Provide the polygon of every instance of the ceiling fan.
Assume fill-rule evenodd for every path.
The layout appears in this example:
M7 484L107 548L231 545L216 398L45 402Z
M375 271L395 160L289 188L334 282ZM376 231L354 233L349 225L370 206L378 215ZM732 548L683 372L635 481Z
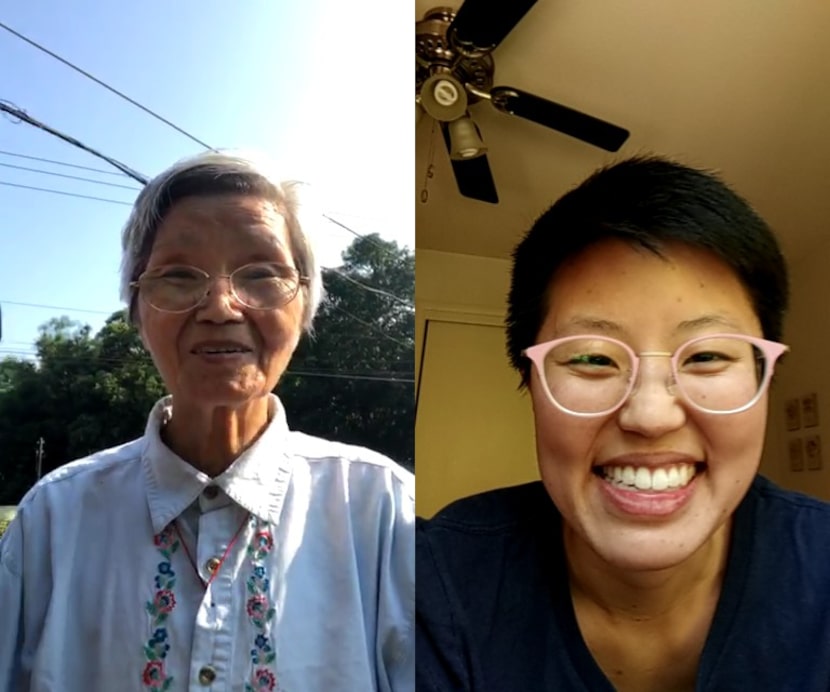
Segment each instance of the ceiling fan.
M437 7L426 12L423 19L416 23L416 118L425 112L439 122L460 193L465 197L498 204L498 196L479 129L470 116L468 107L480 101L487 101L499 111L532 121L609 151L617 151L630 135L626 129L510 86L493 86L494 62L491 54L538 0L466 0L457 11L447 7Z

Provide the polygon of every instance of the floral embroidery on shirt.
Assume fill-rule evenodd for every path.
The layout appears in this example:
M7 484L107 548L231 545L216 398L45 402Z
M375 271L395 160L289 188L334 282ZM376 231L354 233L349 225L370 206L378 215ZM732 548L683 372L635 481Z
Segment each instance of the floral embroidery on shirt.
M254 525L255 532L247 551L252 565L252 572L246 583L248 596L246 608L249 619L256 633L253 647L250 652L252 665L250 682L245 685L246 692L272 692L277 686L276 676L266 667L273 663L276 657L269 634L269 624L274 617L275 611L270 602L270 581L266 575L263 562L273 548L273 538L269 528L256 521Z
M146 603L145 608L149 616L151 635L144 647L144 654L146 662L142 677L143 683L148 692L164 692L170 689L174 679L166 673L165 660L170 647L167 630L164 624L177 604L173 590L176 583L176 576L172 566L172 555L178 551L180 544L171 524L154 537L154 544L164 560L158 563L154 584L156 589L153 600Z
M270 624L275 617L276 609L272 606L270 598L270 580L266 575L265 561L273 549L274 543L272 534L267 524L252 517L250 525L254 533L246 550L252 570L246 582L247 595L246 612L254 631L253 647L250 651L251 669L249 681L245 685L245 692L279 692L280 688L272 668L276 656L270 635ZM145 664L142 679L146 692L168 692L172 688L174 677L166 673L165 660L170 647L168 631L164 624L176 606L175 589L176 577L171 558L182 546L172 523L154 538L154 544L163 558L158 564L154 580L155 592L152 600L146 602L145 608L149 616L151 635L144 647Z

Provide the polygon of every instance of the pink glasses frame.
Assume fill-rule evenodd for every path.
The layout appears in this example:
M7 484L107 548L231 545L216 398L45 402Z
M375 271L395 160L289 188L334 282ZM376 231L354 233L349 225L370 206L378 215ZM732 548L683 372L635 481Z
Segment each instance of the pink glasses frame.
M728 415L746 411L757 403L769 386L776 363L781 356L790 349L788 345L742 334L728 333L716 333L693 338L680 345L673 353L667 352L649 351L638 354L627 344L617 339L600 335L575 335L540 343L523 350L522 354L531 361L548 400L558 409L573 416L588 418L606 416L616 411L626 403L631 395L638 377L641 357L670 357L672 379L686 404L701 412L713 415ZM756 395L746 404L736 409L725 411L715 411L704 408L696 404L687 397L678 383L677 364L680 352L687 346L710 338L739 337L753 344L762 352L768 364ZM564 407L556 401L549 389L544 373L544 360L550 350L556 346L568 342L586 338L591 339L601 339L618 345L629 354L633 366L627 389L618 404L606 410L590 413L573 411Z

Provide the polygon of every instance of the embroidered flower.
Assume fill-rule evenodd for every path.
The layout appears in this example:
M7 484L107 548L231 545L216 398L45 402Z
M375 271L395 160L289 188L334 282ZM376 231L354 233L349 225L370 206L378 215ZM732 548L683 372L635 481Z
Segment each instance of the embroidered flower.
M143 681L145 685L155 686L162 681L165 676L164 671L164 664L160 661L150 661L145 667L143 674Z
M255 596L248 599L247 604L247 609L248 615L252 618L260 617L265 611L267 607L267 599L261 595Z
M276 653L272 647L267 625L275 617L275 608L271 607L270 598L270 581L266 576L266 569L262 562L274 546L272 535L266 526L258 522L254 526L254 534L247 552L251 561L251 574L246 583L250 597L246 604L247 613L256 633L254 640L254 648L250 649L252 666L251 673L251 683L245 686L246 692L271 691L275 689L276 677L266 666L273 664L276 659Z
M247 552L253 561L258 562L266 557L273 547L273 539L271 533L268 529L261 529L255 533Z
M154 545L162 551L169 550L174 545L178 543L172 524L171 524L160 533L154 536Z
M150 639L145 647L145 658L146 658L152 661L161 660L165 659L170 647L170 645L158 639Z
M164 589L157 592L154 599L153 606L157 612L164 614L169 614L175 608L176 602L174 593L172 591Z
M250 686L246 685L246 690L252 690L255 692L259 692L266 691L270 692L275 689L276 679L272 672L264 668L259 668L254 671Z
M150 629L152 633L143 648L146 663L142 676L145 689L149 692L167 692L172 688L173 676L167 675L164 662L169 651L168 630L162 625L176 606L176 599L172 590L176 583L175 575L170 558L178 549L180 544L172 526L168 527L154 537L154 544L165 559L157 564L157 573L154 578L156 591L152 600L145 603L145 608L150 618Z
M253 594L266 593L269 591L270 581L267 577L261 576L254 573L247 581L248 594Z
M277 679L275 678L273 673L265 668L257 668L254 673L254 677L251 681L253 684L253 688L258 692L261 690L273 690L275 685L277 684Z
M158 563L157 572L158 572L154 579L154 583L157 590L171 590L175 585L175 574L169 561Z
M274 546L274 540L269 529L261 529L256 532L251 540L251 545L248 546L248 554L255 563L265 558ZM265 573L263 567L263 574ZM253 568L256 570L256 566Z

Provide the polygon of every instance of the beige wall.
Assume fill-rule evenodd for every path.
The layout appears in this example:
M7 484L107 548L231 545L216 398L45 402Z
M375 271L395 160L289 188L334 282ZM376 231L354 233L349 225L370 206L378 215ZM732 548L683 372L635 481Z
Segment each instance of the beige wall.
M502 326L509 281L508 261L416 249L416 362L418 366L418 404L415 433L418 486L416 500L418 514L427 517L454 499L492 488L526 482L537 478L532 417L528 397L517 389L519 380L506 359ZM430 325L425 339L425 326Z
M791 310L785 326L785 341L793 349L778 370L772 390L767 441L760 471L780 485L830 500L830 277L823 257L830 256L830 239L825 246L790 266L793 282ZM424 250L416 250L417 279L416 284L416 362L420 364L425 322L428 318L492 325L501 323L509 282L509 261ZM791 432L786 430L784 408L786 400L812 393L818 394L819 426ZM808 471L806 455L802 472L790 470L788 449L791 438L803 438L817 433L825 447L822 453L823 469ZM445 498L448 489L440 487L440 473L422 472L431 462L420 455L416 447L419 469L418 504L431 510ZM519 465L508 470L515 482L528 480L528 467ZM525 429L516 431L516 448L527 449L532 443ZM470 492L480 491L474 459L470 459ZM472 397L487 397L487 383L482 383L480 392L469 392ZM503 348L498 357L505 357ZM459 496L465 493L453 489Z
M494 320L502 320L509 282L509 262L497 259L426 250L416 248L416 364L420 364L423 341L423 330L427 311L487 316Z
M792 287L791 309L785 324L785 342L792 347L778 371L772 390L767 442L761 469L764 474L783 486L830 500L830 378L830 276L826 259L830 250L830 239L809 255L790 264ZM795 398L800 398L810 393L817 393L820 424L816 427L802 427L794 432L786 430L785 401ZM808 470L805 455L803 471L790 471L789 442L800 438L803 446L807 436L819 435L823 445L821 470Z

